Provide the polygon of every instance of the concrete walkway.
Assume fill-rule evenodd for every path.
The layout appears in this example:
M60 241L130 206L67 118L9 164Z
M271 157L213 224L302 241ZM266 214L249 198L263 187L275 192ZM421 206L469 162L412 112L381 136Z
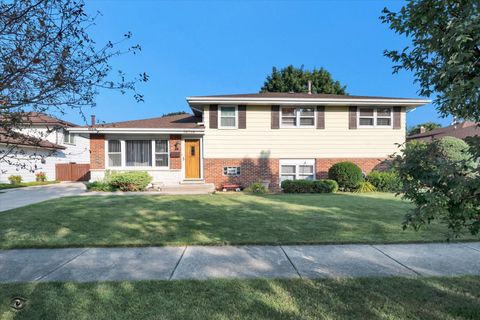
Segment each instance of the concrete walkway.
M151 280L205 279L220 278L343 278L347 277L420 276L437 276L480 275L480 242L443 244L355 245L281 246L234 246L212 247L204 246L125 248L87 248L0 250L0 282L62 281Z
M84 193L86 189L85 184L76 182L72 183L61 183L49 185L26 187L2 190L0 194L0 212L48 200L62 197L78 195Z

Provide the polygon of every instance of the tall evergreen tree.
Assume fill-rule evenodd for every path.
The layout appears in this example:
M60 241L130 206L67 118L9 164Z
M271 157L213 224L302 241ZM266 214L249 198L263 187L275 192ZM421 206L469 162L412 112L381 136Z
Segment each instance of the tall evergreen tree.
M261 92L287 92L304 93L308 92L308 81L312 81L312 93L339 94L346 94L346 86L342 86L339 81L333 80L331 74L323 68L310 70L305 70L303 65L299 68L290 65L285 68L279 70L275 67L272 68L272 73L268 75L264 84L260 91Z

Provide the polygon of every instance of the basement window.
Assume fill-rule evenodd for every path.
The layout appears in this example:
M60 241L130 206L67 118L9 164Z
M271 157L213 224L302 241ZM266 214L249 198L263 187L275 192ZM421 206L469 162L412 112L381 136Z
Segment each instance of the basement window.
M226 176L239 176L240 174L240 167L224 167L223 170L223 175Z
M290 160L284 159L286 160L280 160L280 182L287 180L315 180L315 160L311 159L294 159Z

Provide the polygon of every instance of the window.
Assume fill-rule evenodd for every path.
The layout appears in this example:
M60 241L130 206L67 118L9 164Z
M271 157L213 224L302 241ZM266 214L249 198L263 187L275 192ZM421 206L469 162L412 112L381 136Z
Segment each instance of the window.
M108 163L109 167L117 167L121 166L121 145L119 140L109 140L108 143Z
M377 112L376 125L379 126L391 126L392 122L391 116L392 118L392 112L391 108L377 108Z
M236 128L237 126L237 119L236 113L237 115L237 107L235 106L221 106L220 108L219 106L220 116L220 128Z
M226 176L239 176L240 174L240 167L224 167L223 170L223 174Z
M281 127L314 127L315 123L315 112L314 108L308 108L286 107L281 107Z
M160 167L167 167L168 165L168 141L166 140L156 140L155 143L155 166Z
M315 160L280 160L280 182L287 180L315 180L315 173L314 169L315 165Z
M126 150L126 166L152 166L152 144L151 140L125 140Z
M75 144L75 136L74 134L69 132L66 130L64 130L63 139L64 144Z
M369 107L367 108L359 108L359 114L358 121L359 127L390 127L392 124L392 109L389 107L381 107L375 108Z

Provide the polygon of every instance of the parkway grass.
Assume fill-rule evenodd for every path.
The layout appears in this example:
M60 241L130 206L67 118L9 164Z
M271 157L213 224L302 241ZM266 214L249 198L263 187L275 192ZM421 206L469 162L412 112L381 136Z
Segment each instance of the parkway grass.
M410 203L387 193L357 194L338 193L313 195L282 194L258 196L241 194L225 194L186 196L84 196L61 198L0 213L0 248L112 246L194 245L253 244L316 244L339 243L393 243L445 241L449 236L444 227L433 223L422 231L402 230L402 223L405 213L412 207ZM463 239L479 240L478 236Z
M85 283L38 283L0 285L0 320L43 319L120 319L133 320L137 319L194 320L214 319L218 320L237 319L255 320L264 319L428 319L477 319L480 314L480 277L458 277L454 278L374 278L335 280L233 280L175 281L107 282ZM12 297L20 297L26 300L25 308L17 312L9 306Z

